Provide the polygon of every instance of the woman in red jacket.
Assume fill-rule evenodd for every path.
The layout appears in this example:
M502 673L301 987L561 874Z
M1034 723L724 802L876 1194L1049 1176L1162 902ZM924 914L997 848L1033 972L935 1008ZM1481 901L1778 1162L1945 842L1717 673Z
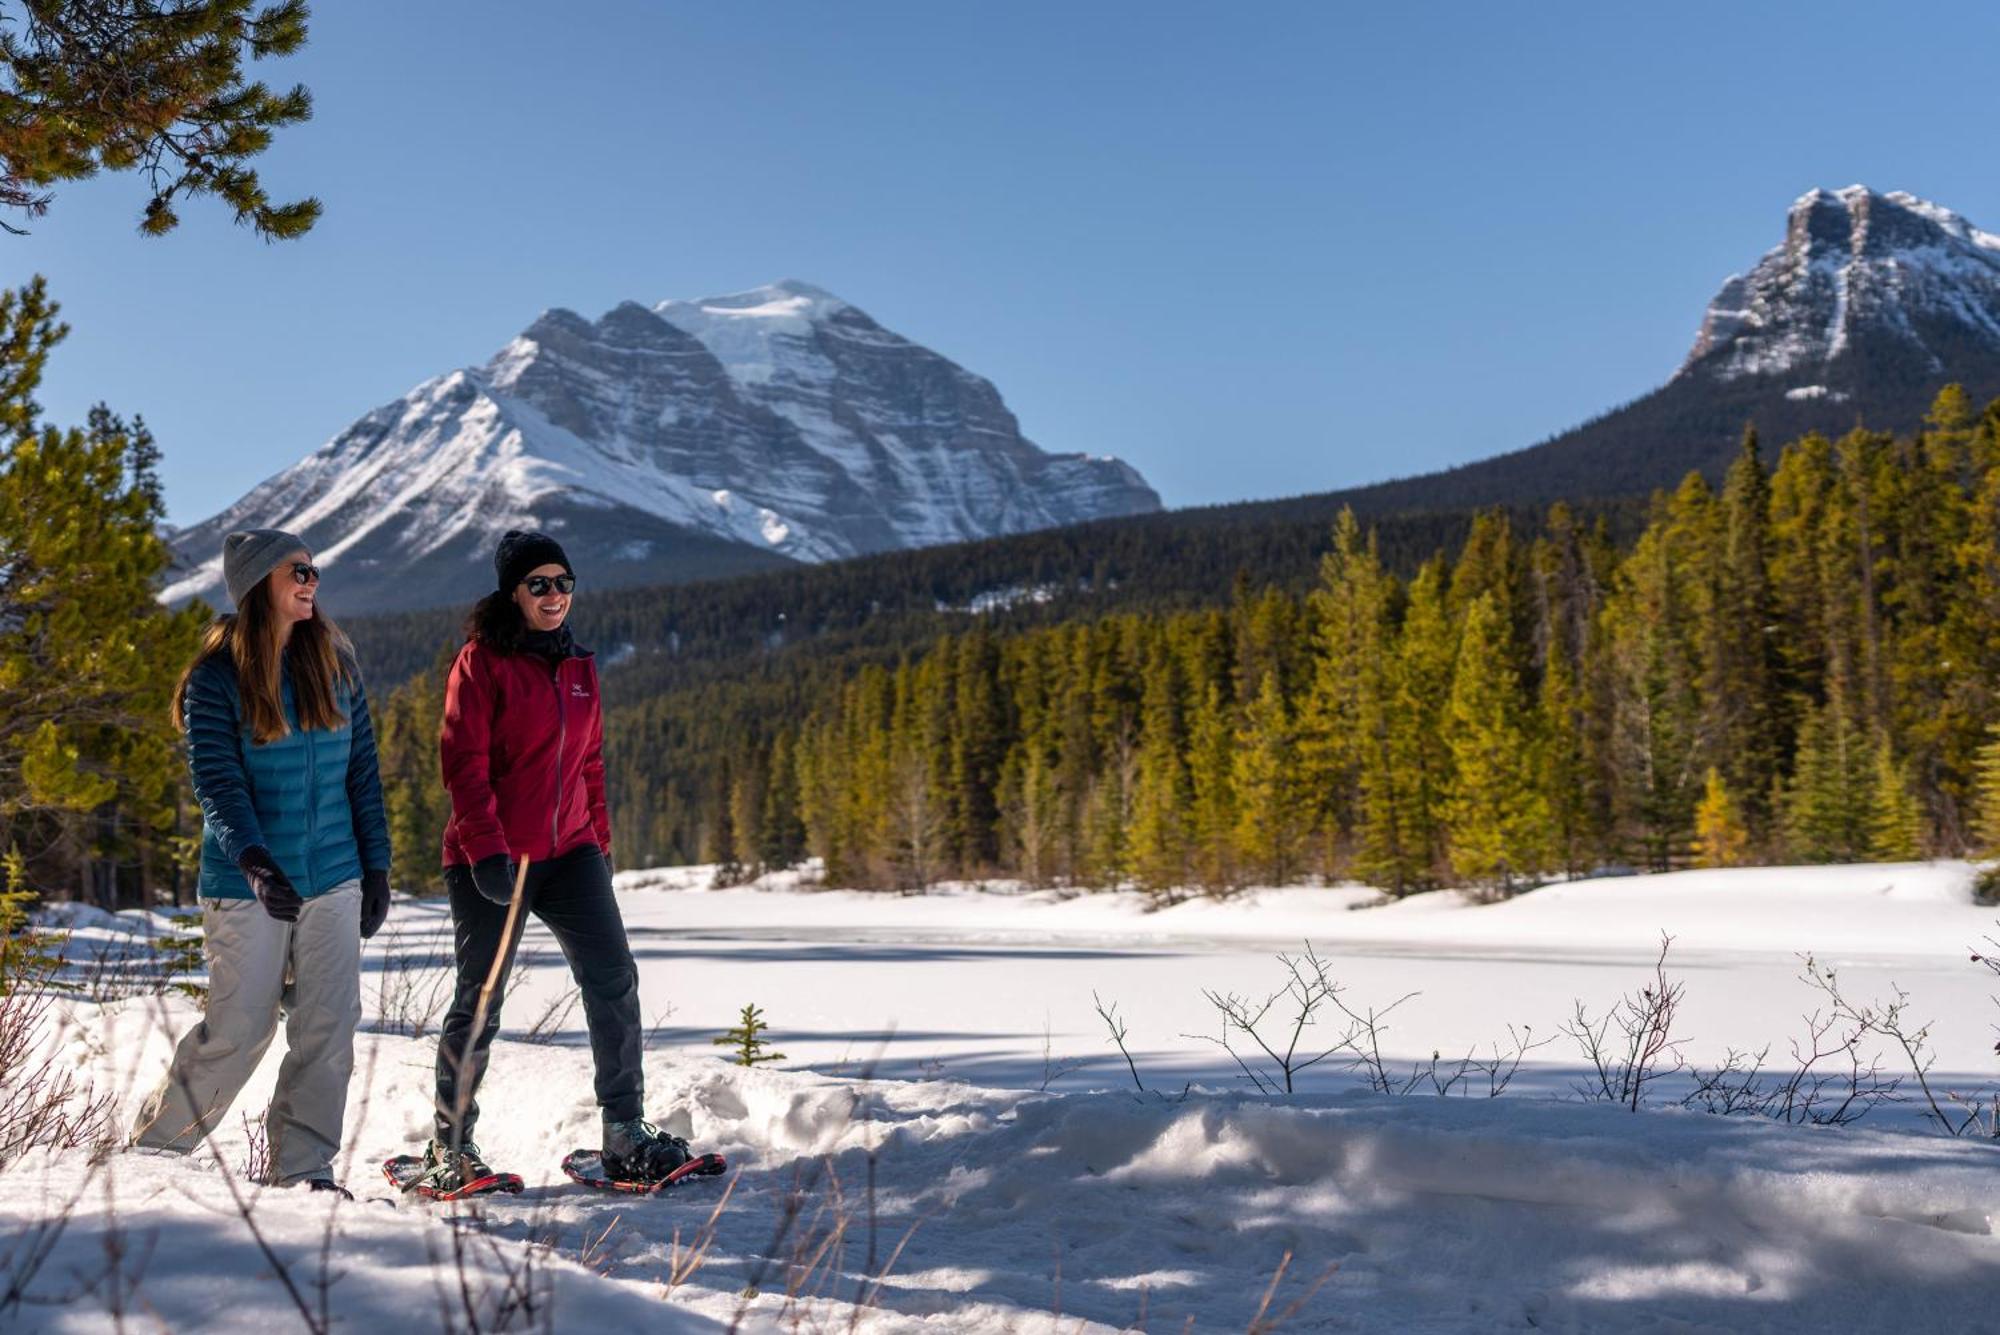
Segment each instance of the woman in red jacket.
M502 940L519 858L530 860L523 903L556 935L580 990L595 1066L595 1091L603 1119L603 1166L611 1177L653 1182L690 1159L689 1146L643 1119L642 1030L636 970L612 888L598 683L592 653L575 643L567 623L576 579L563 549L545 534L508 531L494 556L499 588L478 602L467 621L467 641L450 670L440 738L443 777L452 805L442 847L455 934L456 991L442 1027L436 1067L435 1136L426 1151L418 1184L444 1195L496 1181L472 1140L479 1109L474 1097L501 1017L496 995L479 1034L470 1034L480 992L498 953L517 944Z

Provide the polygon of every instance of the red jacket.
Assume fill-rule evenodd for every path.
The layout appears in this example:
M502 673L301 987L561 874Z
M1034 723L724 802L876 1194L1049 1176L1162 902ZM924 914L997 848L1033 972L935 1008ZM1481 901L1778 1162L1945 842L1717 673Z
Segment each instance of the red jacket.
M609 856L611 836L604 789L601 708L594 659L582 651L555 662L530 653L505 653L469 640L455 659L448 679L440 738L442 776L453 808L442 839L445 865L468 865L495 854L544 861L594 842Z

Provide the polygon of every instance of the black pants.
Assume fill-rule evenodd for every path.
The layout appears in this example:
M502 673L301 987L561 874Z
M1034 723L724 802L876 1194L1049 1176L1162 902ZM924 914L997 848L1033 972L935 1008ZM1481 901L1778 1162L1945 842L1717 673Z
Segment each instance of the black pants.
M635 966L612 889L608 864L595 846L587 844L552 861L529 865L524 905L547 925L558 941L579 988L595 1065L595 1094L605 1116L621 1121L643 1115L642 1033ZM501 996L496 991L480 1034L474 1037L460 1083L460 1063L480 992L502 943L508 908L480 896L468 867L446 867L445 872L455 930L456 993L443 1021L437 1059L435 1120L438 1139L450 1144L457 1133L470 1141L479 1111L475 1096L486 1066L490 1045L500 1026ZM462 1127L457 1112L463 1100Z

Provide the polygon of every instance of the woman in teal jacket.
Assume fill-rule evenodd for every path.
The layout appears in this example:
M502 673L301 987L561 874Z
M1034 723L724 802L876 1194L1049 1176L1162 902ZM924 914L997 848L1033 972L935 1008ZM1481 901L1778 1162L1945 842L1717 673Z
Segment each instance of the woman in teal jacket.
M216 618L174 695L175 724L185 733L194 788L203 816L200 881L210 978L205 1018L182 1037L163 1081L142 1106L133 1137L138 1147L185 1154L213 1128L259 1063L284 1013L288 1045L265 1121L273 1183L342 1191L333 1178L360 1013L359 942L380 927L388 909L390 848L367 700L346 639L317 606L319 572L299 539L278 529L231 533L224 543L224 576L236 612Z

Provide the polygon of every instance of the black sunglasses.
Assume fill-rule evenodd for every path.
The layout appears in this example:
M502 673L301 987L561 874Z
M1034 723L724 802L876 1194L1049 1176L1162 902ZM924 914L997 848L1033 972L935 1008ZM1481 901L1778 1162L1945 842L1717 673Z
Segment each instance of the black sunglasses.
M523 581L531 595L537 597L545 596L553 588L556 592L566 595L573 592L576 583L575 576L568 574L553 577L537 575L526 577Z
M296 585L304 586L319 581L321 574L320 568L314 564L302 562L294 562L291 566L292 577Z

